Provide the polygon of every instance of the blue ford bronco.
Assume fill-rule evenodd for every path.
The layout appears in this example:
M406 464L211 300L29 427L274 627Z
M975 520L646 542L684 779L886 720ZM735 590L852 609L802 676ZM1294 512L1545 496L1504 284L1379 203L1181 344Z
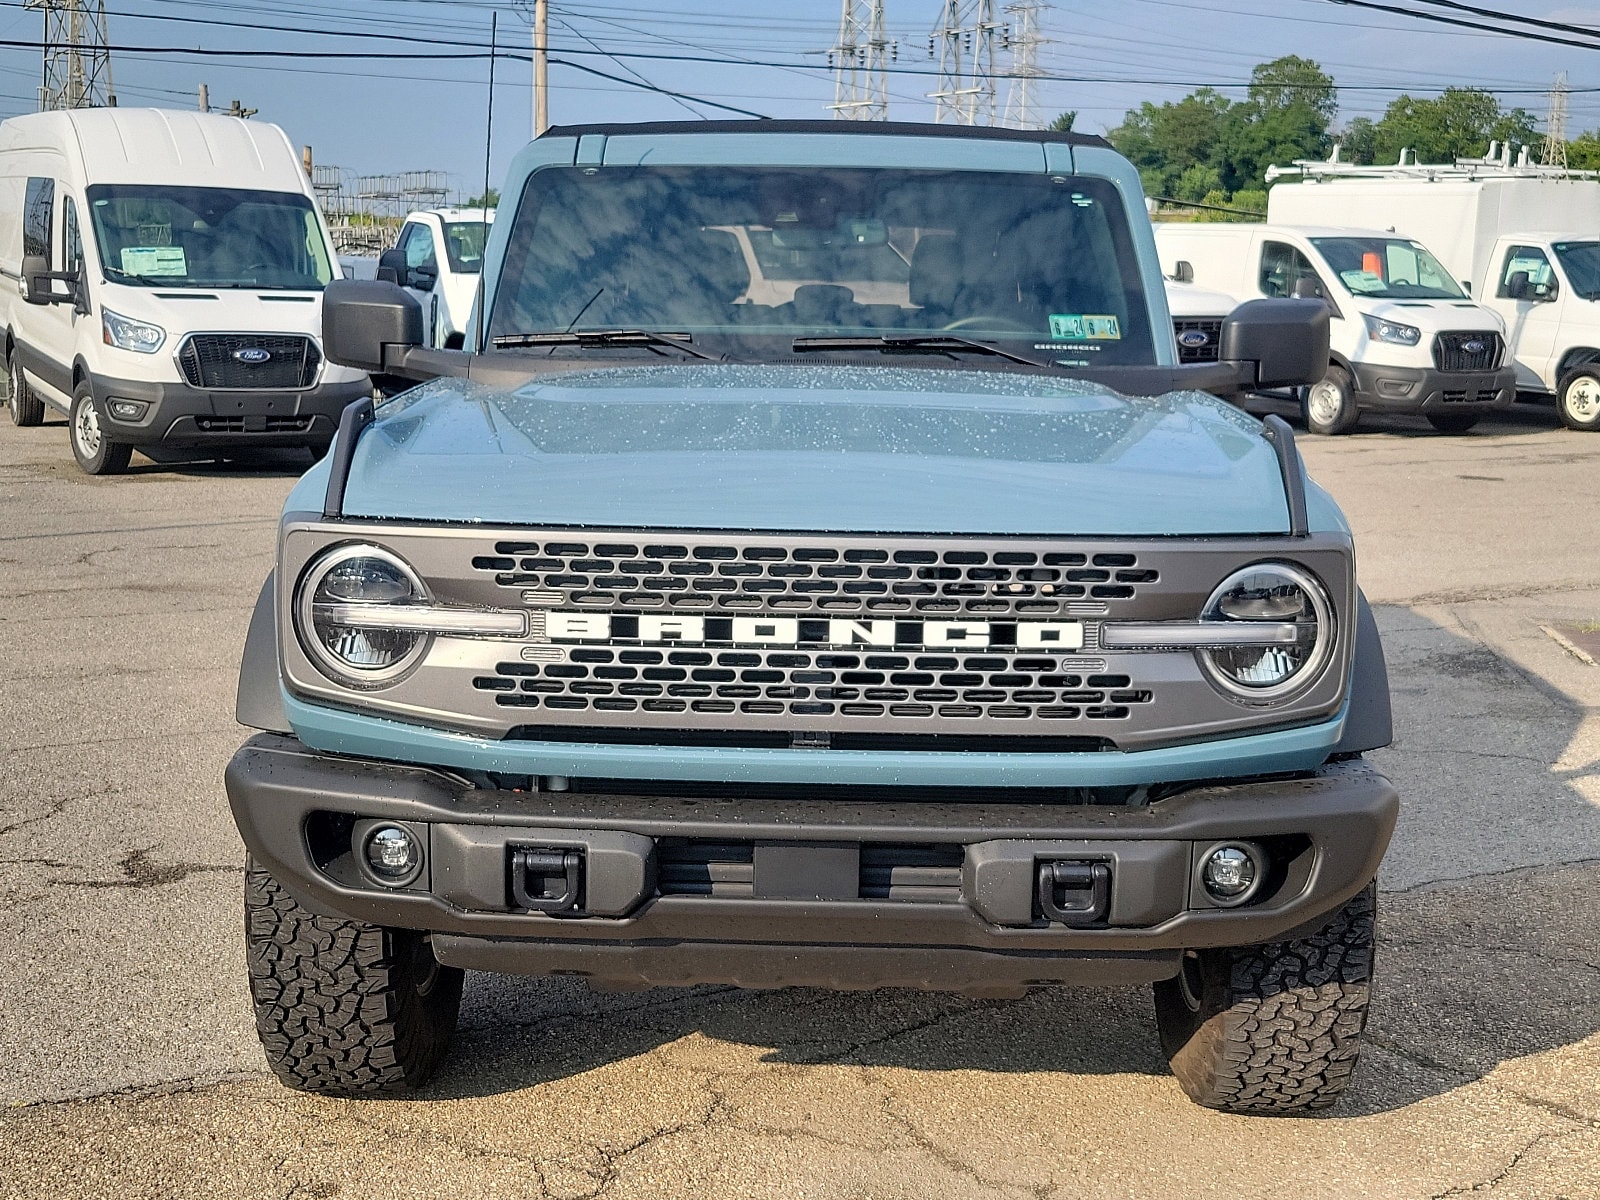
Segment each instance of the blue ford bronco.
M937 989L1004 997L1051 985L1152 983L1160 1038L1179 1083L1199 1103L1238 1113L1294 1113L1332 1104L1355 1068L1372 983L1375 876L1397 816L1396 791L1362 756L1391 740L1385 661L1340 511L1306 476L1287 424L1255 419L1215 397L1318 380L1327 357L1327 310L1318 300L1255 300L1226 319L1216 362L1181 362L1137 173L1101 139L1067 134L914 125L777 122L560 127L529 144L512 166L466 350L428 349L416 303L392 282L334 282L325 295L324 353L379 378L390 398L349 408L331 453L293 488L243 656L237 716L256 732L231 760L226 789L245 844L248 959L258 1030L273 1070L292 1088L343 1095L392 1095L423 1083L446 1054L467 969L583 977L599 989L701 984Z

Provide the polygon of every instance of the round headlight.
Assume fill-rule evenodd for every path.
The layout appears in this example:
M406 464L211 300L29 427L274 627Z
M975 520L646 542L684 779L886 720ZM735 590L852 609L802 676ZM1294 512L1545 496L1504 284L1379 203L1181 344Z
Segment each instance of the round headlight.
M1256 701L1278 701L1314 682L1329 659L1334 641L1333 610L1321 585L1308 572L1283 563L1261 563L1240 570L1226 578L1209 599L1202 614L1202 621L1231 624L1254 622L1292 630L1292 635L1270 643L1199 651L1200 659L1212 681L1232 695Z
M427 589L415 572L399 557L372 545L355 544L338 547L315 560L300 580L294 609L300 641L319 670L343 685L358 688L381 687L397 681L421 659L432 637L427 633L381 627L382 608L391 605L413 605L429 601Z

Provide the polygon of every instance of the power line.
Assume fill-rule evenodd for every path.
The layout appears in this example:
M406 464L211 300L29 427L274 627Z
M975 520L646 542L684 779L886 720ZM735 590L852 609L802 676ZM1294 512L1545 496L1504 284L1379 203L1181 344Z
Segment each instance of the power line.
M1422 12L1391 5L1376 3L1371 0L1331 0L1332 3L1385 12L1406 17L1463 28L1475 29L1509 37L1583 49L1600 49L1600 43L1592 41L1586 42L1520 29L1509 29L1437 14ZM1587 37L1600 38L1600 34L1584 33Z

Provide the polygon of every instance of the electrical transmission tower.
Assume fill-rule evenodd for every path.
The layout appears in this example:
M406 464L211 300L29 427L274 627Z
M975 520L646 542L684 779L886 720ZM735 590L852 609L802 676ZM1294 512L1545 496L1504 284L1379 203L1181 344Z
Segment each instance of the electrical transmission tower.
M889 113L886 68L890 59L897 56L898 46L888 40L885 30L885 0L842 0L842 13L837 42L829 53L829 62L835 71L835 102L829 106L837 119L887 121Z
M1549 109L1546 124L1547 131L1541 157L1542 164L1565 169L1568 165L1566 130L1568 111L1568 80L1566 72L1557 75L1553 89L1549 95Z
M1038 62L1039 48L1050 40L1040 34L1042 13L1052 7L1046 0L1016 0L1006 5L1004 11L1010 22L1006 41L1012 56L1011 79L1002 123L1006 126L1023 129L1039 129L1045 126L1037 105L1038 99L1034 84L1041 74Z
M1005 29L996 19L994 0L945 0L942 16L930 39L930 57L937 56L939 63L939 87L928 95L937 102L935 122L974 125L994 125L996 117L995 51Z
M25 7L42 10L44 18L44 60L43 81L39 93L39 110L116 106L104 0L25 0Z

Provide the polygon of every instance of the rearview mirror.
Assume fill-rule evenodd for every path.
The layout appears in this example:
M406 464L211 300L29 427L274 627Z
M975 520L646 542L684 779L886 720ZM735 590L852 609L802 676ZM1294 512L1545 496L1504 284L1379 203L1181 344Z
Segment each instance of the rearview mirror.
M1276 388L1309 385L1320 381L1327 371L1330 349L1329 307L1319 299L1258 299L1240 304L1223 322L1220 338L1220 358L1225 361L1253 365L1254 388Z
M26 282L26 302L33 305L77 304L80 290L80 278L77 272L52 272L45 257L37 255L24 256L21 275ZM54 286L58 281L70 285L64 290L59 290Z
M396 248L384 251L379 258L376 276L378 281L398 284L405 278L408 268L407 256L404 251Z
M392 281L334 280L327 285L323 299L323 350L328 361L374 374L386 373L386 358L399 350L423 345L423 313L416 299Z

